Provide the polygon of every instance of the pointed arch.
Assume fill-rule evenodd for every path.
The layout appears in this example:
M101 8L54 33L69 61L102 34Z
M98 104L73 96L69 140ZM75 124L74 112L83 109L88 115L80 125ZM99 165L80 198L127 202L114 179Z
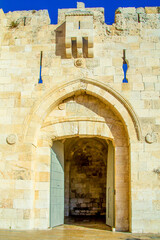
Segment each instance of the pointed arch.
M67 98L79 93L84 92L87 94L94 96L101 100L103 102L109 104L111 108L115 111L122 121L128 133L129 141L132 142L141 141L142 138L141 133L141 129L139 120L137 116L130 103L118 92L108 85L102 83L96 80L90 79L77 79L66 83L52 89L46 93L44 95L41 99L37 101L31 110L29 114L25 120L24 127L24 142L36 144L36 137L42 125L45 118L53 109L57 105Z

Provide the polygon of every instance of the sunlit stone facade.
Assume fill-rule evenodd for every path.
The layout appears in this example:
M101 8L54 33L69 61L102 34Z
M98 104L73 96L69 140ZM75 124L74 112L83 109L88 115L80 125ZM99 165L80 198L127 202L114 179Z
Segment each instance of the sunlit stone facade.
M64 156L65 185L64 190L64 210L66 217L68 213L81 214L95 214L104 215L104 207L107 215L113 203L113 227L118 231L145 232L160 233L160 13L160 7L132 8L118 8L115 14L115 23L111 25L105 24L103 8L85 8L84 3L78 3L76 9L58 9L58 22L55 26L51 24L47 10L35 11L20 11L4 13L1 8L0 13L0 229L46 229L50 228L51 180L51 147L54 151L54 142L60 142L64 147L60 149ZM109 149L111 143L115 153L111 156L115 166L111 175L114 181L112 195L114 201L110 202L108 183L110 178L107 170L110 158ZM125 75L123 66L125 63L127 68L126 77L127 81L123 82ZM41 78L43 83L38 83ZM89 182L88 177L92 178Z

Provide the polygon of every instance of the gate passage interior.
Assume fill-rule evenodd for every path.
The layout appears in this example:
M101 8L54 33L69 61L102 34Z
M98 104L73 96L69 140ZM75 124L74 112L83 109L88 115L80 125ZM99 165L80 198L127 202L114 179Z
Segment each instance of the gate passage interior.
M64 217L72 215L75 216L79 215L95 217L95 218L102 214L106 224L112 228L115 228L115 203L114 162L114 148L111 141L97 138L82 138L76 137L68 139L63 139L63 141L54 141L51 150L50 184L50 227L53 227L64 224Z

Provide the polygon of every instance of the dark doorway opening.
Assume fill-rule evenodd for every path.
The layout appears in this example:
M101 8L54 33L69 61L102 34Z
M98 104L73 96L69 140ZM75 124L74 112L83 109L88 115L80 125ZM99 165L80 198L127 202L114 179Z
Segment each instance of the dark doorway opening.
M106 185L107 161L107 157L108 149L106 140L95 138L81 138L77 137L75 138L66 139L64 145L64 155L65 159L64 163L65 187L65 206L64 208L65 224L69 224L101 229L105 229L109 230L110 228L106 226Z

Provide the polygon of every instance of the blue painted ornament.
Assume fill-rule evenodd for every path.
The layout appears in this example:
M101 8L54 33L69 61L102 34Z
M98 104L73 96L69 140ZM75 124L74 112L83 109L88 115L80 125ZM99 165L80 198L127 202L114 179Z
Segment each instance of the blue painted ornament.
M127 63L125 63L127 62L123 63L122 69L123 67L124 76L123 83L128 83L128 81L126 77L126 75L128 67Z

